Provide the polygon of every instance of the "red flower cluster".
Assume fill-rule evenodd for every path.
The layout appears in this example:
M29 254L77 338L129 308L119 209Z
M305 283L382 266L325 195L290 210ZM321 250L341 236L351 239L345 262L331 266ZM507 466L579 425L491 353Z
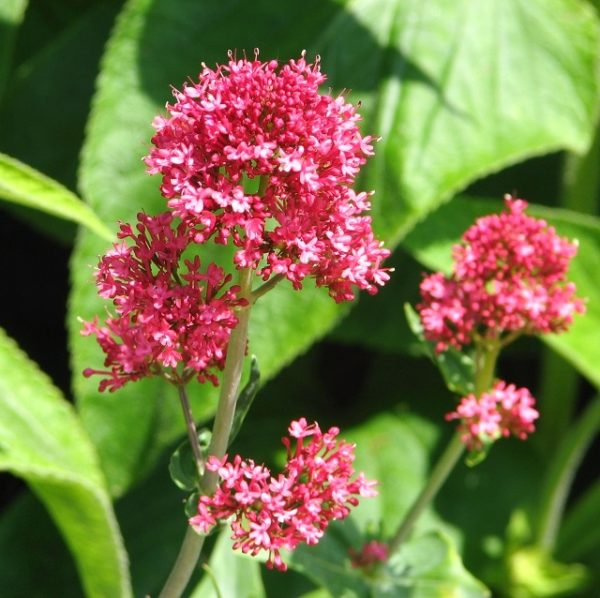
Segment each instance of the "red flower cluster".
M449 345L458 348L472 343L476 334L487 338L500 338L504 332L517 331L532 334L564 331L570 326L574 313L583 313L585 309L583 301L575 297L575 285L565 281L568 267L577 250L577 244L562 238L545 221L527 216L525 212L527 205L525 201L506 196L508 212L481 218L463 234L462 243L454 248L454 269L450 279L439 273L425 277L420 288L423 300L418 306L426 338L437 343L437 351L444 351Z
M377 563L386 562L389 557L389 546L385 543L373 540L364 545L358 552L350 548L349 553L350 554L352 567L364 569L368 570L374 567Z
M254 556L263 550L269 552L267 566L287 570L280 556L280 549L292 550L300 543L314 544L318 542L331 520L342 519L348 515L350 507L358 504L358 496L375 496L374 482L366 481L362 473L353 480L354 445L335 439L340 432L336 427L323 434L317 424L307 425L306 419L291 422L288 432L291 437L296 439L296 447L292 448L290 438L284 438L283 442L287 449L287 465L282 473L274 478L266 467L237 456L229 463L226 457L221 461L213 457L208 459L207 469L218 472L222 481L214 495L200 497L197 515L190 519L190 524L200 533L207 533L218 521L233 517L231 524L235 548Z
M512 435L523 440L535 430L534 421L540 416L535 407L535 400L527 388L517 388L512 384L507 385L504 381L498 381L490 391L483 393L478 399L473 393L462 398L456 410L446 415L446 421L460 420L459 429L462 441L469 450L479 450L485 445L501 437L507 437Z
M92 322L84 322L83 335L95 335L106 356L104 365L110 369L104 371L85 369L84 375L105 375L98 388L114 391L130 381L158 374L168 374L178 382L186 382L195 375L201 383L207 380L217 384L215 371L223 368L227 345L231 330L238 322L232 309L245 303L236 297L236 286L223 290L232 278L212 263L202 272L199 258L181 259L192 240L183 222L174 229L172 213L164 213L154 217L139 213L136 231L128 224L122 224L118 236L122 240L100 260L96 276L100 296L112 300L117 316L107 318L105 326L99 326L97 318Z
M357 123L360 119L354 107L342 98L319 94L318 88L325 80L317 60L314 65L307 64L304 56L279 68L277 61L259 62L257 52L254 60L235 60L230 53L229 63L213 70L204 66L197 83L184 86L183 91L174 91L175 103L167 106L169 118L155 118L154 148L146 159L149 172L162 174L161 190L173 212L191 227L195 242L201 243L212 237L218 243L232 242L238 249L234 262L241 268L259 268L258 273L265 281L273 275L284 275L298 290L307 276L314 277L318 286L326 286L336 301L353 300L352 285L372 293L390 277L380 264L389 254L374 237L369 216L364 215L370 208L367 193L354 193L350 187L366 158L373 153L371 136L361 136Z

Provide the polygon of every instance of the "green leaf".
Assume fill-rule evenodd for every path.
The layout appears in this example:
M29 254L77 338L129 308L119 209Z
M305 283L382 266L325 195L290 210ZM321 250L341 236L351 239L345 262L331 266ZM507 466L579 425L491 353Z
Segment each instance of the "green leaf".
M75 558L83 585L88 596L131 596L131 591L127 570L127 559L112 507L93 447L70 406L47 378L19 349L13 341L0 331L0 468L24 479L44 504L60 529Z
M412 331L419 339L423 348L423 352L434 362L440 371L449 390L454 393L464 396L474 392L474 374L475 368L473 360L470 356L464 354L451 347L442 353L435 352L435 343L426 341L423 333L423 329L419 315L410 304L406 303L404 309L407 320Z
M377 190L374 199L375 224L386 239L399 240L418 220L476 179L523 159L565 147L583 153L592 138L598 102L598 19L589 5L571 0L490 0L474 3L468 0L405 1L366 0L347 3L347 10L339 13L315 45L335 87L347 87L364 103L365 129L381 137L364 185Z
M207 0L199 4L183 0L130 0L121 14L104 56L83 156L80 186L86 200L106 223L132 219L138 210L154 213L166 207L158 192L158 179L145 176L141 158L153 132L150 122L170 98L170 85L180 86L187 77L196 77L202 60L208 64L226 61L226 48L249 51L258 45L264 58L295 58L304 48L322 55L323 69L335 89L351 88L353 100L363 100L364 131L383 136L362 186L378 189L374 199L374 223L387 240L396 240L428 211L475 178L524 157L566 147L581 151L589 140L598 97L596 78L598 26L590 8L570 0L492 0L474 5L471 1L369 0L343 1L291 0L282 12L277 1ZM74 387L81 415L97 446L113 493L120 493L143 474L163 447L182 430L173 395L156 380L123 389L113 401L100 398L92 382L75 378ZM298 294L285 282L258 302L250 320L250 350L258 356L264 378L268 379L329 330L344 311L322 292L307 288ZM102 359L89 340L79 338L77 315L86 318L105 312L92 287L88 267L107 247L85 232L80 238L72 263L72 291L69 320L75 374ZM193 408L205 417L214 409L212 390L201 389ZM216 249L205 247L201 257L212 260Z
M600 387L600 369L598 365L600 358L600 288L597 283L597 266L600 261L600 219L566 210L531 205L528 211L531 215L543 219L556 228L559 235L579 241L579 250L570 267L568 278L576 284L578 295L587 299L587 310L585 315L575 317L574 323L567 333L543 335L539 337L565 358L594 384ZM451 247L478 216L501 211L502 204L496 201L457 197L450 204L443 206L412 231L403 242L404 247L408 250L428 268L448 272L451 264Z
M466 570L455 547L449 538L441 532L430 531L426 534L406 542L397 553L392 556L389 561L368 574L352 567L348 557L349 544L341 534L328 534L309 552L303 551L301 566L294 559L292 563L314 581L325 586L333 596L345 596L355 598L444 598L451 596L458 598L482 598L490 596L488 589Z
M6 81L8 78L12 64L13 52L14 45L18 28L21 25L27 4L27 0L4 0L0 5L0 101L1 103Z
M103 225L90 208L75 195L60 184L21 162L4 154L0 154L0 199L20 205L41 210L50 214L76 222L87 227L105 240L112 240L113 236L108 228Z
M390 576L375 581L375 596L422 598L430 598L452 596L458 598L473 598L490 596L489 590L465 569L458 553L449 538L441 533L431 532L406 543L390 560L388 567Z
M229 537L230 531L228 527L220 534L212 553L208 564L211 574L205 574L201 582L191 593L191 598L225 598L229 597L244 598L266 598L266 594L262 583L260 571L260 562L254 558L246 556L232 548L232 543ZM218 586L219 594L215 589L215 582Z
M193 450L188 437L177 448L171 456L169 463L169 472L172 480L178 488L188 491L192 491L198 487L199 479L199 474ZM208 429L199 430L198 439L201 452L205 457L209 446L212 433Z

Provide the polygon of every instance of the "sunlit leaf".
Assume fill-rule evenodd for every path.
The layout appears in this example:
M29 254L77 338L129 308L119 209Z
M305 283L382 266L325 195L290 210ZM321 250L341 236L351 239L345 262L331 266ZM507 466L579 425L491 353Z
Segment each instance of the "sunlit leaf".
M0 468L24 479L47 508L63 535L75 558L81 579L87 595L98 597L131 595L125 551L102 473L93 446L71 407L47 378L20 350L13 341L0 331Z

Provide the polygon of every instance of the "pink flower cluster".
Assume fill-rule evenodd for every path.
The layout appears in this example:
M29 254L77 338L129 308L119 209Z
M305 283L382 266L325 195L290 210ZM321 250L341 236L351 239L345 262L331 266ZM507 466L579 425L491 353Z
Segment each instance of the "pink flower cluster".
M257 52L254 60L237 60L230 54L229 62L213 70L204 66L197 83L186 84L182 91L174 91L175 103L167 106L168 116L155 118L154 148L146 159L149 172L162 174L161 192L168 200L169 208L192 228L194 241L201 244L212 237L218 244L231 242L238 248L234 261L239 268L257 268L264 281L275 275L286 276L298 290L307 276L314 277L318 286L325 286L336 301L353 300L352 285L372 293L390 277L380 262L390 254L374 237L370 217L364 214L370 209L367 193L355 193L350 187L367 157L373 154L372 137L360 135L357 110L341 96L320 95L317 88L326 80L317 63L308 65L303 55L279 68L277 61L259 62Z
M246 303L235 296L239 287L232 286L225 290L232 276L226 276L222 269L211 263L203 273L199 258L183 259L183 254L192 241L187 228L183 222L174 228L172 214L164 213L154 217L139 213L136 231L128 224L122 224L118 236L122 240L102 257L95 275L100 296L112 300L116 315L107 319L105 326L100 326L97 319L84 323L83 335L95 335L106 356L104 364L109 370L84 370L84 376L98 374L104 376L98 388L114 391L130 381L153 375L166 373L181 384L196 376L201 383L207 380L218 383L214 372L223 368L227 345L231 330L238 323L233 309Z
M534 422L540 416L535 407L535 400L527 388L517 388L512 384L507 385L504 381L498 381L490 391L484 393L478 398L472 394L462 398L456 410L446 415L446 421L459 420L459 429L462 441L469 450L480 450L485 445L502 437L507 437L511 435L523 440L535 430Z
M387 561L389 557L389 549L388 544L374 540L373 540L364 545L359 552L352 549L349 550L349 554L351 558L351 563L354 568L368 569L372 569L376 564Z
M267 566L287 570L280 556L280 549L292 550L300 543L314 544L318 542L331 520L342 519L348 515L350 507L358 505L358 496L376 496L375 482L367 481L362 473L353 479L354 445L336 439L340 431L336 427L323 434L316 423L309 425L303 417L289 426L289 435L297 441L294 448L289 437L282 440L287 449L287 463L283 472L274 477L266 467L236 456L232 462L210 457L206 468L217 473L223 479L214 496L200 496L197 515L190 519L190 523L197 532L206 533L219 521L232 517L231 526L233 532L234 548L255 556L261 551L269 551Z
M458 348L471 343L477 335L487 338L500 338L503 333L517 331L532 334L565 331L572 322L574 313L583 313L585 308L583 301L575 296L575 285L566 281L568 267L577 250L577 244L562 238L543 220L525 215L527 202L507 196L504 200L509 211L480 218L463 236L462 243L454 247L454 268L451 277L436 273L426 277L420 287L423 300L418 306L426 338L437 343L437 351L444 351L449 345Z

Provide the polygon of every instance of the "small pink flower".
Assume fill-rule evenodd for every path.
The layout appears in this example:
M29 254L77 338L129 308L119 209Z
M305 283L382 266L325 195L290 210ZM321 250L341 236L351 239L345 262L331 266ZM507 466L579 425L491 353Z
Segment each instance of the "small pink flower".
M373 540L364 545L358 552L351 548L349 554L351 558L351 563L354 568L371 569L378 563L385 562L389 559L389 549L388 544L374 540Z
M116 315L107 317L105 325L99 324L98 319L83 323L82 335L94 335L106 356L104 364L107 370L85 369L84 376L101 375L100 390L116 390L128 382L155 375L165 375L182 384L194 376L201 382L208 380L217 385L215 372L223 368L230 332L238 323L233 309L245 303L236 297L237 287L226 288L231 278L213 263L202 272L199 257L183 260L183 253L192 242L186 225L182 223L175 227L172 213L164 213L154 217L139 213L135 232L129 224L122 224L118 235L122 242L118 243L101 258L96 274L96 282L101 296L112 301Z
M463 234L462 243L454 247L454 266L452 275L447 279L441 272L426 276L420 287L423 300L418 306L426 338L436 343L438 352L450 346L458 348L472 343L476 335L497 339L510 332L519 331L528 334L536 334L566 331L572 322L574 314L585 312L584 302L575 296L575 285L567 282L566 276L570 262L577 250L577 244L559 237L554 228L542 220L525 215L526 201L506 196L507 212L487 216L479 219Z
M342 97L319 93L319 87L325 80L317 61L311 65L306 62L304 55L281 66L275 60L260 62L256 51L255 60L236 60L231 53L229 63L213 69L204 66L197 83L186 83L182 91L174 91L175 103L167 105L168 118L155 118L154 147L146 159L149 174L162 174L161 191L172 210L188 224L195 242L201 243L212 237L217 243L232 243L238 248L234 261L239 268L255 268L264 281L277 274L288 278L296 289L301 288L305 277L314 277L318 286L327 286L335 301L352 300L354 286L372 293L390 277L381 263L390 253L374 238L370 217L364 214L370 209L367 193L356 193L350 188L367 157L373 154L372 137L361 135L358 125L360 119L355 108ZM261 190L248 191L248 181L256 188L261 180Z
M289 431L297 446L293 447L291 438L284 438L283 442L287 449L287 464L282 473L274 478L267 468L236 456L232 462L210 458L207 463L207 470L218 471L223 479L213 496L200 496L197 514L189 520L191 526L200 533L207 533L216 522L233 517L231 524L234 547L255 556L262 550L269 551L267 566L285 570L286 566L280 555L280 549L293 550L299 543L316 544L332 520L345 518L352 507L358 505L358 496L376 496L375 482L367 481L362 473L355 477L352 465L354 458L354 446L338 439L339 429L333 428L323 435L317 423L309 424L303 419L291 423Z
M482 394L479 398L472 394L462 398L456 410L446 415L446 421L459 420L459 429L462 441L469 450L481 450L483 446L503 437L514 436L522 440L535 430L534 422L540 416L535 407L535 400L527 388L517 388L512 384L507 385L504 381L498 381L490 391Z

